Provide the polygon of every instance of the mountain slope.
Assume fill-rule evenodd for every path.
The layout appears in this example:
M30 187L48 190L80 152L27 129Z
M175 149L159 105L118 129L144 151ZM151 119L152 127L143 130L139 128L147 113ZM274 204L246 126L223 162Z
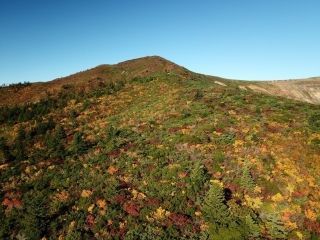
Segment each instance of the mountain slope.
M101 87L103 84L120 80L124 80L131 79L135 77L142 77L162 72L163 73L168 72L178 74L186 77L190 75L191 72L169 61L157 56L152 56L150 57L145 57L127 61L112 65L101 65L94 68L48 82L28 84L27 86L0 88L0 105L12 105L38 101L50 95L57 95L63 88L71 85L79 91L89 91Z
M78 87L63 87L58 99L54 94L46 101L30 104L26 107L9 107L0 115L0 238L5 239L15 237L34 239L133 239L315 239L319 238L320 194L319 182L320 154L320 119L319 106L263 94L239 87L242 83L193 73L171 63L160 63L152 57L146 64L144 59L126 62L116 65L116 71L99 88L88 88L87 92L78 91ZM101 70L95 70L64 79L63 85L73 82L80 85L88 79L105 76ZM127 78L123 72L128 71Z
M278 81L269 81L260 82L253 84L248 84L248 87L253 90L256 91L268 94L273 95L281 96L297 100L311 103L316 104L320 104L320 78L311 78L307 79L296 80Z
M106 83L122 80L127 80L136 77L144 77L158 73L177 74L184 78L193 78L199 75L161 57L157 56L152 56L148 57L144 57L131 60L112 65L101 65L94 68L65 77L42 83L35 83L24 86L0 88L0 106L9 105L19 105L32 102L36 102L47 97L52 95L57 96L63 89L71 86L79 92L86 92L98 89ZM284 97L300 101L316 104L320 104L320 78L313 78L297 80L265 81L254 82L246 81L237 81L202 75L208 78L214 78L220 81L233 81L229 84L237 84L244 89L249 89L266 94Z

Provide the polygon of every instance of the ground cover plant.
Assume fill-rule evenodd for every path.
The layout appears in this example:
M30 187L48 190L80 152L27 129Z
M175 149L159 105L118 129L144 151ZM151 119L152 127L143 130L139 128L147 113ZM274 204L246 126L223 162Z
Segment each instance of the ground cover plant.
M69 91L70 87L65 87L59 98L53 96L36 103L3 107L0 120L0 239L202 239L320 239L320 147L319 106L261 94L239 88L238 83L196 74L183 75L172 71L160 71L137 77L124 76L122 80L106 84L101 88L86 92ZM218 80L225 84L216 84Z

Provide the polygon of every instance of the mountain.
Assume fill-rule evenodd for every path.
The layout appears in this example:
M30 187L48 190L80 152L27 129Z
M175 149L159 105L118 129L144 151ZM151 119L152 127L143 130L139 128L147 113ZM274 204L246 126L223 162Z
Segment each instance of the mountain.
M231 80L195 73L160 57L153 56L128 61L113 65L104 65L63 78L44 83L21 84L0 88L0 239L7 239L320 239L320 189L319 185L320 157L320 109L314 100L318 80L277 82L255 82ZM286 92L285 85L298 92L313 90L311 95Z
M65 77L42 83L41 82L8 88L0 88L0 106L21 104L38 101L50 95L56 95L62 90L71 85L79 91L89 91L100 88L104 83L121 80L131 79L135 77L143 77L158 73L173 73L185 78L191 78L199 75L161 57L157 56L151 56L131 60L112 65L101 65L94 68ZM217 78L218 80L231 81L234 83L238 82L239 87L243 89L248 89L266 94L284 97L300 101L316 104L320 104L320 78L318 77L305 79L293 80L267 81L237 81L202 75L209 78Z
M62 90L71 86L79 91L90 91L94 89L100 88L103 84L114 81L131 79L135 77L142 77L162 72L169 72L181 75L181 76L186 77L192 74L187 70L163 58L156 56L152 56L150 57L145 57L127 61L112 65L101 65L91 69L84 71L65 77L42 83L40 82L31 84L27 84L27 86L10 87L0 88L0 105L12 105L38 101L50 95L56 95Z
M288 98L311 103L316 104L320 104L320 80L319 76L314 78L302 79L297 80L275 81L265 81L246 85L252 90L272 95L287 97Z

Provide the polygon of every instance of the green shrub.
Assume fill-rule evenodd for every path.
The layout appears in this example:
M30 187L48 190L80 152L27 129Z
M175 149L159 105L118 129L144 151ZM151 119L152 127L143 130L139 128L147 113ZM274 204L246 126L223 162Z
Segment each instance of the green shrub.
M242 169L242 174L240 180L240 184L245 190L252 191L255 186L255 184L251 174L250 169L248 166L244 166Z
M318 138L314 138L316 139L312 139L311 143L314 148L319 149L320 149L320 139Z
M235 139L235 137L236 137L234 133L224 133L226 134L222 134L222 135L217 137L216 140L217 143L219 144L226 145L230 145L234 143Z
M281 222L280 216L274 213L269 213L271 214L266 214L262 216L264 221L265 222L268 233L270 235L271 239L287 239L287 231L284 226L282 220Z
M66 135L64 130L61 125L58 125L55 130L52 136L51 134L47 136L47 146L49 150L50 154L51 157L56 158L60 158L60 159L64 158L66 154L65 145L65 141Z
M157 78L153 76L149 76L151 77L136 77L132 79L132 82L145 83L146 83L156 80Z
M24 129L25 128L20 127L18 130L18 133L14 143L14 149L16 161L17 160L19 161L26 160L27 156L26 151L26 143L25 141L26 137L26 133Z
M194 100L198 100L202 99L204 95L202 91L199 89L197 89L195 95L194 96Z
M204 184L207 179L205 168L200 162L201 161L197 161L192 169L191 168L190 176L189 181L190 179L190 184L191 192L190 197L193 197L197 195L197 194L202 188Z
M217 229L220 227L228 227L232 220L230 212L228 207L225 203L225 199L223 189L217 184L212 184L208 192L205 197L203 204L202 209L203 210L205 219L208 221L211 226Z
M256 239L260 236L260 228L257 222L248 214L249 215L245 216L244 222L246 226L247 229L245 233L246 234L251 238Z
M8 144L5 138L4 137L0 137L0 150L2 153L5 161L12 161L14 158L15 157L11 154L9 145Z
M143 240L162 240L163 238L164 233L162 229L154 226L148 225L141 228L139 228L130 230L126 233L125 240L134 240L138 239Z
M83 138L83 134L79 132L78 132L74 134L73 138L72 149L74 154L81 154L85 152L86 152L87 148L87 144Z
M320 131L320 113L317 112L313 114L309 117L308 121L309 125L309 127L314 131Z
M226 157L225 156L223 152L221 151L215 151L213 155L213 170L217 171L221 171L221 169L220 165L224 162Z

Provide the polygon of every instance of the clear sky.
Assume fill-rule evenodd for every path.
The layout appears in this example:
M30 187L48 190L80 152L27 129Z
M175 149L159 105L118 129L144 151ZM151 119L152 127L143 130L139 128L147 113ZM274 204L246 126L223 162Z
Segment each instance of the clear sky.
M105 63L112 63L148 55L159 55L197 72L237 79L281 79L320 76L320 0L314 0L148 0L0 0L0 83L7 83L23 81L44 81L67 75Z

